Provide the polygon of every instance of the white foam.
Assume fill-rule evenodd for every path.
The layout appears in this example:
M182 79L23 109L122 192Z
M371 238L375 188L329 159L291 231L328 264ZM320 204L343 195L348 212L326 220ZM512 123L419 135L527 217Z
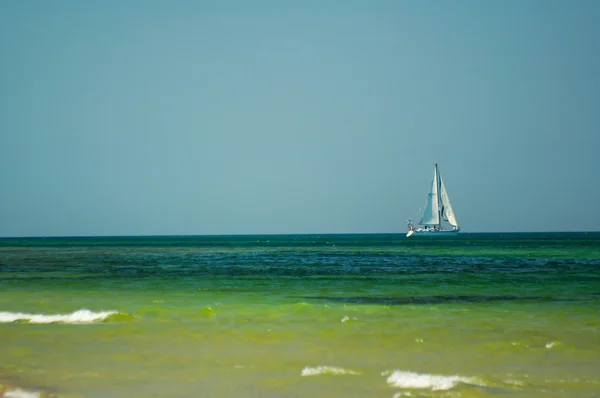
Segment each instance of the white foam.
M342 323L345 323L349 321L358 320L358 319L354 317L344 316L341 320Z
M549 349L553 347L558 344L558 342L552 341L548 343L544 346Z
M86 309L82 309L69 314L58 314L54 315L34 314L7 312L0 312L0 323L8 323L18 321L27 321L30 323L42 324L53 323L61 323L78 324L91 323L104 320L111 315L116 314L118 311L113 311L93 312Z
M515 386L524 386L525 384L524 382L516 379L508 379L504 380L504 383Z
M330 375L359 375L360 373L352 370L346 369L340 367L324 366L319 366L315 367L305 367L302 371L301 376L305 376Z
M419 389L431 389L432 391L441 390L447 390L453 388L459 383L463 383L480 385L484 385L473 378L454 375L450 376L425 374L398 370L394 370L387 379L387 383L393 387Z
M14 389L5 391L3 395L1 395L5 398L40 398L41 396L40 392L35 392L23 390L19 388Z

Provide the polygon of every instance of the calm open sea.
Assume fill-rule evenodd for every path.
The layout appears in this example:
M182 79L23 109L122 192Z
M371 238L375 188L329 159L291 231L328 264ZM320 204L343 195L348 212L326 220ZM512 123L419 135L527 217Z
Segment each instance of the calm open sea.
M405 239L403 235L319 235L51 238L0 239L0 397L56 396L61 397L347 397L600 397L600 233L535 234L470 234L444 239Z

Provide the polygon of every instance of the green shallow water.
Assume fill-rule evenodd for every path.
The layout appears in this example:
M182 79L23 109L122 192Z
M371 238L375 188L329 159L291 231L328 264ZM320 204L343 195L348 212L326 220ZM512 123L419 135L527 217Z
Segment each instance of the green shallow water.
M596 397L600 390L600 233L580 234L468 234L441 241L428 239L408 240L399 235L353 235L0 239L0 382L32 391L48 391L62 397L120 397L143 396L170 397L389 397L399 396L446 397ZM93 312L116 311L105 319L80 324L64 317L58 323L31 323L27 315L69 315L82 308ZM302 376L324 366L343 368L348 374L336 375L322 367L319 375Z

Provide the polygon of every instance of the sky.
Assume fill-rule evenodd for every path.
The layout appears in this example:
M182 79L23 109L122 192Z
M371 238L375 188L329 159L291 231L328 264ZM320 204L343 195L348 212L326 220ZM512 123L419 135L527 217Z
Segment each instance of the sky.
M463 232L556 231L600 231L600 45L600 2L591 0L417 1L160 1L110 0L99 2L33 0L0 4L0 236L32 236L339 233L405 233L407 219L419 220L437 162Z

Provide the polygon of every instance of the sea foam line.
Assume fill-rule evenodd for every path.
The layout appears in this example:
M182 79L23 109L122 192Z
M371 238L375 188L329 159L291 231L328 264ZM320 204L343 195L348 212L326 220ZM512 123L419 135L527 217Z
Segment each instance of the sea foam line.
M41 393L37 392L28 391L18 388L5 391L2 397L7 398L39 398L41 397Z
M305 367L302 371L301 376L309 376L326 375L324 374L331 375L359 375L360 373L352 370L346 369L340 367L324 366L319 366L315 367Z
M55 323L83 324L101 321L114 314L117 314L117 311L112 311L94 312L86 309L82 309L69 314L58 314L52 315L6 312L0 312L0 323L7 323L19 321L26 321L30 323L40 324Z
M465 377L454 375L450 376L426 374L422 374L408 371L394 370L387 379L387 383L393 387L419 389L431 389L432 391L441 390L447 390L453 388L459 383L473 384L477 385L484 386L481 382L471 377ZM390 372L383 372L383 376L389 374Z

